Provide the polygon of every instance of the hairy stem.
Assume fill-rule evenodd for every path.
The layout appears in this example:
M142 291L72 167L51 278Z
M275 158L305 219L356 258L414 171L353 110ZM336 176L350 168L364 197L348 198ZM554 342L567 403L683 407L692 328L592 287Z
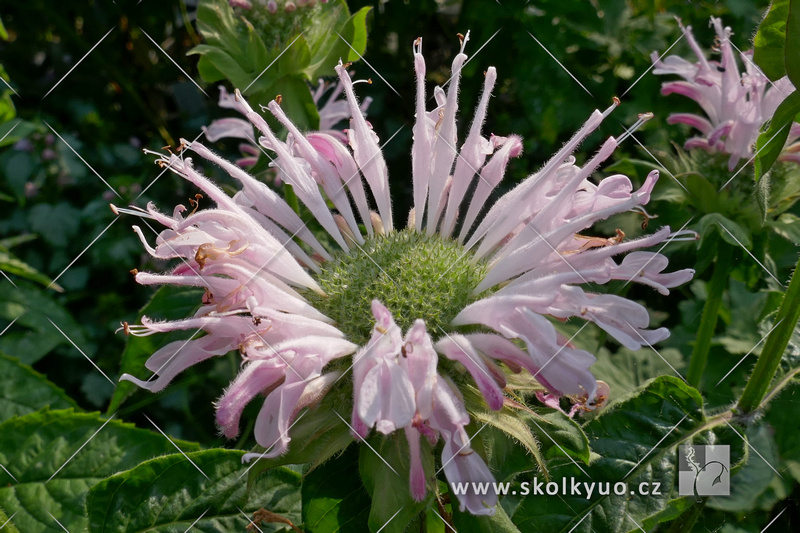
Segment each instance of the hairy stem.
M800 278L797 274L800 263L799 260L775 319L776 325L767 338L762 352L757 361L753 372L738 403L738 409L744 413L749 413L759 408L776 371L800 316Z

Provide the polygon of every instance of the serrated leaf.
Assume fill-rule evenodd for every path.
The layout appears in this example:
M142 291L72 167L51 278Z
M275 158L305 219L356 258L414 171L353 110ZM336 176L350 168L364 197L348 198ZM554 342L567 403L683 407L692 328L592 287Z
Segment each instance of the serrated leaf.
M735 246L743 246L749 249L753 246L749 231L736 222L718 213L709 213L701 218L698 224L698 232L700 235L700 246L712 230L716 229L723 240L728 243Z
M0 528L6 533L19 533L19 531L16 527L12 521L0 507Z
M245 473L246 467L241 460L244 452L237 450L214 449L194 453L169 455L144 462L132 469L109 478L92 487L87 498L87 511L90 533L183 532L189 529L199 532L244 531L257 511L262 509L281 516L295 524L300 523L300 474L285 468L274 469L264 476L248 491Z
M359 446L350 446L346 452L313 470L305 476L302 486L302 512L304 528L310 533L324 533L340 531L366 531L369 513L370 499L359 477L352 474L358 469Z
M700 433L710 426L703 413L703 401L698 391L676 378L667 376L656 378L630 396L606 408L583 428L588 436L595 458L589 466L583 467L586 476L574 465L566 463L558 469L558 474L566 480L573 479L608 482L612 485L623 480L632 488L643 482L660 484L661 495L615 495L612 489L609 495L598 495L596 490L590 499L584 494L542 498L531 495L523 500L512 516L513 521L522 531L551 532L626 531L633 530L646 518L663 512L671 499L670 494L676 479L677 458L674 450L676 445L692 439L701 439Z
M426 499L421 502L415 501L411 496L409 482L409 454L408 445L403 432L398 431L386 436L377 435L368 439L369 446L359 445L359 472L364 485L372 501L368 523L370 532L403 533L410 522L414 521L433 496L430 490ZM425 439L421 439L422 451L421 455L426 474L433 475L433 454Z
M49 514L71 531L83 531L87 525L84 509L86 493L91 486L116 473L133 467L150 458L175 451L173 445L161 435L115 420L102 419L98 413L78 413L71 410L44 410L9 420L0 425L0 462L8 472L0 469L0 506L9 514L15 513L14 523L27 533L50 532L64 532ZM187 442L175 441L184 451L198 450L199 445Z
M753 60L761 69L768 78L773 82L783 77L786 73L784 61L784 54L786 38L786 28L789 11L790 0L773 0L767 14L759 26L754 41L754 51Z
M46 407L53 409L78 408L77 404L65 394L63 390L47 380L45 376L37 372L27 365L22 364L16 359L0 353L0 423L13 417L25 415Z
M71 343L53 324L57 325L73 342L91 356L82 327L74 319L53 297L53 295L33 286L18 283L18 286L7 289L0 303L0 319L15 323L0 338L0 351L18 356L23 363L31 364L39 360L57 346ZM76 356L81 357L79 353L75 351Z
M144 316L155 319L177 320L191 316L201 303L203 291L181 287L165 286L157 290L138 315L137 322ZM190 333L183 330L169 333L142 337L128 336L126 346L121 357L120 374L127 373L135 376L139 376L146 372L144 364L149 357L162 346L174 341L187 338ZM117 387L114 392L107 413L115 412L122 404L138 388L132 383L124 381L118 383Z
M770 170L782 151L787 140L792 123L800 113L800 92L794 91L779 105L770 121L767 130L759 134L755 144L756 155L754 162L755 179L757 183Z

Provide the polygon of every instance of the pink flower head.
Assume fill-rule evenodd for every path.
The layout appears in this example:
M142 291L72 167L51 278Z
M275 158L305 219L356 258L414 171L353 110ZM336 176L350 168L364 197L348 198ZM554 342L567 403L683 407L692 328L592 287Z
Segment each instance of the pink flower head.
M668 124L685 123L698 130L702 136L689 139L685 144L686 149L700 148L730 154L728 169L733 170L740 159L750 159L753 154L753 146L763 122L772 116L778 106L794 89L787 76L772 84L752 61L752 51L747 51L739 54L746 71L741 73L730 41L731 29L723 26L720 19L712 17L710 22L717 34L716 46L720 54L719 61L708 60L692 35L691 26L680 26L698 61L693 63L674 55L661 59L655 51L651 56L655 66L653 73L657 75L676 74L685 80L663 83L661 91L663 95L678 94L691 98L701 106L706 116L686 113L677 113L668 116Z
M491 410L506 406L506 376L526 371L547 391L542 401L554 406L562 395L586 407L601 403L609 393L589 371L595 356L572 345L554 326L554 321L591 321L631 350L667 338L666 328L650 329L647 309L623 297L589 292L582 285L622 280L646 284L663 294L692 278L693 270L666 273L667 259L658 253L637 250L657 245L674 236L667 227L641 238L626 241L621 231L611 238L586 236L580 232L615 214L638 209L647 203L659 174L652 172L637 191L626 176L615 174L595 182L589 178L615 150L619 140L611 137L581 166L572 153L618 105L592 114L580 130L540 170L487 206L511 159L522 155L520 137L483 136L482 129L497 76L494 67L487 68L482 95L465 140L459 144L456 114L468 33L453 63L449 87L433 89L434 108L428 109L421 38L413 43L417 91L412 160L413 207L406 230L395 229L387 167L376 132L366 120L344 64L335 67L340 83L323 108L329 120L350 119L346 134L300 131L275 100L265 107L289 134L284 142L238 92L223 95L219 104L238 110L246 120L212 124L208 131L255 139L320 227L315 234L277 192L198 142L183 141L178 155L162 155L157 162L195 185L214 206L190 211L179 205L170 216L153 207L116 210L150 219L164 227L151 247L142 230L135 228L148 252L156 258L178 260L167 274L137 273L138 283L205 287L204 302L194 317L180 321L125 326L132 334L201 329L205 336L161 348L145 364L154 374L150 381L122 376L153 391L161 389L187 367L237 348L242 358L242 370L217 403L217 422L226 437L236 436L244 407L258 395L266 396L255 425L255 438L266 452L245 457L278 456L290 447L292 425L302 410L326 399L329 388L352 386L351 430L357 440L402 429L410 452L409 483L412 497L423 501L437 473L424 470L422 439L434 446L442 438L441 469L449 482L490 482L493 476L467 429L471 418L450 373L456 370L459 384L471 378ZM438 325L436 312L417 313L433 297L447 305L456 297L449 281L441 294L426 294L429 280L415 277L428 256L415 254L429 244L432 252L455 250L454 263L463 258L468 284L453 313ZM390 280L374 293L363 294L362 278L387 274L369 251L388 243L403 250L383 266L408 270L408 287ZM205 177L189 156L219 167L241 185L233 198ZM457 494L461 508L475 514L493 514L499 496L469 492ZM341 295L353 296L338 307L324 307ZM358 277L350 279L344 264L355 263ZM347 323L353 317L359 325L354 331ZM434 276L447 276L453 264Z

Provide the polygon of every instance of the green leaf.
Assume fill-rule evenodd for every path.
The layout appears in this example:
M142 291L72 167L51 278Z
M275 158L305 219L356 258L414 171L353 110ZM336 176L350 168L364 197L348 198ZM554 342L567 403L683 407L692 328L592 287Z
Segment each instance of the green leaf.
M697 207L700 212L709 213L718 212L722 211L722 207L718 192L715 186L705 177L696 173L687 173L684 181L685 185L688 190L688 197L682 201L689 202Z
M295 523L300 522L300 474L285 468L276 468L263 477L248 491L242 457L245 452L237 450L213 449L186 454L174 454L146 461L132 469L109 478L92 487L88 496L86 505L90 533L183 532L189 529L200 532L244 531L255 513L263 509Z
M632 395L608 407L584 426L595 458L590 465L579 468L571 463L564 463L556 472L569 483L571 479L615 483L625 480L629 490L638 487L640 483L659 483L660 495L623 494L599 495L596 490L589 499L586 494L547 498L529 496L523 500L512 516L514 523L523 531L561 532L616 531L637 530L637 526L646 518L663 512L674 497L669 497L677 477L677 458L674 446L692 440L704 440L703 431L723 422L719 420L706 421L703 411L703 400L698 391L676 378L665 376L651 381Z
M364 7L348 18L346 4L343 8L331 13L336 13L327 20L319 22L320 26L328 28L323 39L319 39L313 46L310 64L305 70L306 75L312 80L334 74L333 68L337 65L340 59L345 63L358 61L365 51L367 42L366 18L372 7ZM341 5L346 3L342 0Z
M226 0L204 0L199 2L197 14L197 25L198 29L208 44L220 47L224 47L225 45L236 46L238 41L227 42L230 35L236 35L238 23L230 6ZM234 51L244 53L243 49L234 50Z
M175 320L191 316L200 305L203 291L196 289L189 289L182 287L164 286L157 290L148 303L143 307L138 316L137 322L141 322L143 316L155 319ZM161 347L171 342L187 338L188 333L184 331L177 331L169 333L142 337L128 336L126 346L121 358L120 374L127 373L136 376L146 371L144 365L147 359ZM138 389L133 383L123 381L118 383L110 402L107 412L111 413L117 411L124 401Z
M620 346L613 354L607 348L601 348L597 354L597 360L592 367L592 372L597 378L607 383L610 388L609 402L628 395L647 381L660 375L675 375L674 369L680 372L684 366L683 356L679 350L672 348L659 348L659 354L663 357L659 357L649 350L641 350L633 351Z
M360 444L359 471L364 485L372 500L368 523L370 532L403 533L410 522L414 521L433 496L429 490L427 499L417 503L410 494L409 479L409 448L403 432L399 431L386 436L377 435L368 439L369 446ZM432 450L425 439L421 439L422 450L421 454L423 465L427 474L432 474L434 470Z
M248 86L255 76L251 76L244 70L236 59L226 50L207 45L201 44L189 51L187 55L201 55L198 65L198 69L204 80L210 83L226 79L230 80L234 87L243 89Z
M695 502L693 498L682 497L669 501L663 510L650 516L643 520L641 524L643 529L650 531L659 523L675 520L687 511Z
M0 269L7 274L15 275L38 283L59 292L63 292L63 288L49 278L15 256L6 249L0 246Z
M797 438L798 426L800 419L800 385L795 383L782 390L779 395L770 402L765 416L765 420L774 432L774 437L778 450L781 464L800 463L800 439ZM789 468L788 471L796 480L800 481L800 468Z
M43 357L57 346L70 343L65 334L88 355L93 355L88 349L83 329L65 309L48 293L40 289L19 283L17 287L7 289L0 303L0 318L15 324L0 337L0 351L17 355L24 364L32 364ZM72 349L70 353L78 357L82 357L77 350ZM64 333L59 332L56 326Z
M768 221L767 224L774 229L777 234L785 238L796 245L800 245L800 218L790 213L784 213L775 220Z
M472 533L520 533L520 531L502 507L498 506L493 516L476 516L469 513L460 511L456 501L452 501L453 507L452 517L454 525L457 531L462 531Z
M749 232L739 224L718 213L709 213L700 219L697 230L700 235L700 245L702 245L703 240L707 238L710 233L715 227L724 241L734 246L743 246L748 249L752 248L752 242Z
M304 528L310 533L327 533L337 531L366 531L369 513L370 499L359 477L352 474L358 469L359 446L350 446L346 452L313 470L305 476L302 486L302 511Z
M770 170L784 148L793 121L797 120L800 113L800 92L794 91L779 105L770 121L767 130L759 134L755 146L756 154L754 162L755 179L757 182Z
M84 531L87 525L84 509L86 493L90 487L105 478L155 456L175 452L173 445L161 435L114 420L103 419L96 413L78 413L71 410L44 410L9 420L0 425L0 463L9 471L0 470L0 505L9 515L15 513L14 523L27 533L50 532L64 532L50 514L70 531ZM177 446L186 451L197 450L199 446L193 443L176 441Z
M300 76L309 63L311 56L309 47L302 33L288 37L285 43L277 43L270 50L266 47L259 33L245 17L237 21L231 8L224 0L207 0L200 3L198 10L198 28L205 39L205 43L194 47L187 55L201 55L198 65L199 72L205 81L212 82L228 79L232 85L249 96L266 92L273 93L271 89L283 76ZM302 91L309 92L308 87L304 84ZM268 99L274 98L274 94L269 94Z
M754 40L754 53L753 60L762 70L767 77L773 82L783 77L786 73L784 57L787 23L790 0L773 0L766 16L760 24Z
M78 408L77 404L65 394L63 390L47 380L45 376L37 372L27 365L22 364L16 359L0 353L0 423L14 417L28 414L48 406L53 409L72 408Z
M301 72L310 62L310 50L307 42L303 35L299 35L290 41L291 45L284 50L277 48L273 50L273 54L282 53L277 62L277 72L280 77L293 76L302 81L306 92L310 92L305 78ZM255 90L250 92L256 92Z
M19 531L11 520L1 508L0 510L0 529L3 529L5 533L19 533Z
M797 45L800 43L800 1L796 0L790 0L788 18L786 24L786 43L791 43L791 46L785 46L784 55L785 68L789 79L796 88L800 86L800 46Z
M530 428L539 441L543 452L549 459L556 457L572 457L587 464L589 463L591 451L587 437L577 422L560 411L548 409L538 410L534 413L525 417Z
M730 496L708 498L707 507L719 510L733 512L745 512L754 510L757 506L760 495L766 490L777 475L774 470L778 465L776 444L774 439L769 433L769 429L764 425L749 427L745 434L748 442L759 454L750 453L747 461L730 479Z

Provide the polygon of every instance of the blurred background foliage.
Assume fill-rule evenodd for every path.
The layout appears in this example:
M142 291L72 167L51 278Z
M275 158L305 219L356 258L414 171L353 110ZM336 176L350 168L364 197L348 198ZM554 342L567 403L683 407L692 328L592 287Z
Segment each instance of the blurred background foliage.
M90 357L112 382L117 380L126 339L118 330L121 321L133 322L154 291L134 284L129 269L162 269L146 256L127 219L118 220L107 206L154 202L166 212L195 193L181 179L161 172L141 150L176 146L179 138L195 139L212 120L233 115L217 106L219 80L198 69L198 56L186 54L205 41L195 25L198 1L90 1L83 3L31 0L4 5L0 35L0 121L0 264L9 277L0 279L0 350L44 372L85 409L106 409L115 389L83 356ZM640 147L644 144L676 176L685 170L671 142L681 145L689 130L666 124L666 116L675 111L697 111L693 101L676 96L660 97L661 79L648 73L651 52L668 50L681 36L675 17L692 26L698 42L707 50L714 38L707 19L719 15L734 32L733 42L745 50L768 3L762 0L686 1L593 0L584 2L487 0L387 1L349 0L350 14L368 6L366 60L354 63L355 78L373 80L357 89L361 98L372 97L367 116L383 142L396 134L384 147L397 211L404 214L410 205L410 152L414 107L414 76L411 43L421 35L430 86L446 82L458 47L457 33L471 32L461 92L461 130L467 128L482 86L482 71L493 64L499 76L484 131L502 135L517 133L524 138L524 155L513 161L500 193L536 170L569 138L595 108L605 109L616 95L623 100L620 108L581 149L585 158L604 136L619 134L646 110L656 115L615 154L616 168L640 182L656 161ZM654 320L674 329L663 353L666 365L651 352L630 353L599 335L584 335L579 343L600 354L597 374L621 394L653 376L685 369L707 291L708 267L723 236L709 223L701 242L667 246L673 268L697 267L697 279L665 299L649 290L616 286L658 311ZM759 348L718 387L717 381L763 337L765 321L777 306L780 287L737 247L702 390L712 406L726 405L738 396ZM137 422L144 407L166 433L214 447L227 444L215 433L212 402L238 369L233 354L192 370L160 396L137 391L120 410L121 417ZM797 229L773 230L751 219L757 208L746 172L719 205L698 204L704 193L682 198L674 179L664 172L648 210L660 216L653 224L677 227L720 209L742 226L754 244L753 253L782 281L796 260ZM798 484L768 476L759 499L746 504L735 527L729 519L722 531L757 531L770 515L771 504L797 490ZM629 215L599 226L599 232L622 226L631 237L641 232L641 218ZM708 513L700 524L710 530L725 523L721 510ZM767 413L768 421L796 412L800 403L783 398L782 413ZM237 153L237 143L220 142L215 147L233 158ZM679 40L669 52L689 58L686 40ZM783 433L797 427L796 421L776 432L778 445L789 439ZM314 83L318 72L309 68L301 78ZM247 430L237 446L252 445ZM798 358L800 342L789 347Z

